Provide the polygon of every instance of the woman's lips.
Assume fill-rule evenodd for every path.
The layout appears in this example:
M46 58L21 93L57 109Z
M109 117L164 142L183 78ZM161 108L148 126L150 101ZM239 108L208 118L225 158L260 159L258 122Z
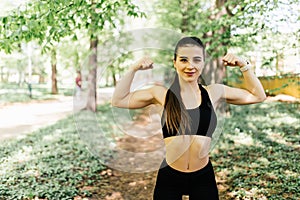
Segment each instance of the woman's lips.
M185 72L185 74L187 74L188 76L192 76L196 73L194 72Z

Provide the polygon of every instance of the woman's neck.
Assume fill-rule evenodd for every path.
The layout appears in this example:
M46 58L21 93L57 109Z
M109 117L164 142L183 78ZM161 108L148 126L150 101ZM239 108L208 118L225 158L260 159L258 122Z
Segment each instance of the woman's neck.
M179 81L180 87L180 93L183 103L184 104L186 108L191 109L189 108L194 108L199 105L201 104L201 92L199 88L198 83L197 81L193 82L189 82L181 81L180 83Z
M189 92L194 92L199 91L198 81L197 83L197 81L189 82L184 81L179 79L180 88L181 92L185 93L186 92L191 93Z

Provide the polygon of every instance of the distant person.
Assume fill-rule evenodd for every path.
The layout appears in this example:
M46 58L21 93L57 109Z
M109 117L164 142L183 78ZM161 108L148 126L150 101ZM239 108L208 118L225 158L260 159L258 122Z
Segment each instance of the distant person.
M212 134L215 131L217 120L215 109L223 99L232 104L251 104L264 101L266 97L264 90L260 82L251 69L250 63L233 54L228 54L223 57L224 64L239 68L244 78L246 89L235 88L220 84L213 84L206 86L199 84L199 79L204 67L205 61L205 51L204 46L200 39L196 37L184 37L176 44L174 55L173 64L176 71L176 75L172 84L169 89L163 86L155 85L146 89L142 89L131 92L130 87L135 74L139 70L147 70L153 68L153 61L149 58L144 58L134 64L127 74L117 83L112 100L112 105L117 107L133 109L142 108L151 104L155 104L161 107L161 117L162 133L166 147L166 154L157 175L153 198L155 200L182 200L182 195L189 195L189 200L218 200L219 198L213 167L209 157L209 152Z
M77 71L77 75L75 80L76 88L76 92L75 96L77 97L80 97L82 88L82 76L80 71Z

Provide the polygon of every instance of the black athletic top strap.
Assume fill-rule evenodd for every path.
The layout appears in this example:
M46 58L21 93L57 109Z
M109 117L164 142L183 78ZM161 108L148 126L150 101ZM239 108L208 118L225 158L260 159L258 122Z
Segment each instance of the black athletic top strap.
M203 88L201 84L199 84L199 88L201 91L202 102L200 103L202 104L197 107L192 109L186 109L189 115L191 120L190 125L191 125L191 129L190 131L186 130L186 134L193 135L201 135L211 137L216 127L217 123L217 118L207 91L205 88ZM172 136L180 135L178 133L170 132L168 132L165 122L166 121L164 118L164 112L161 120L163 137L166 138Z

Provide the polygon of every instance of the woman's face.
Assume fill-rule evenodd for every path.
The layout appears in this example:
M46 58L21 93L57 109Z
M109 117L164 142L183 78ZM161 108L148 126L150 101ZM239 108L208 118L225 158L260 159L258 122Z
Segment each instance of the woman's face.
M177 55L176 60L172 61L174 62L174 66L178 74L180 79L187 82L192 82L197 81L199 76L201 75L204 65L204 60L203 49L200 47L194 45L190 45L190 46L179 47L177 53Z

